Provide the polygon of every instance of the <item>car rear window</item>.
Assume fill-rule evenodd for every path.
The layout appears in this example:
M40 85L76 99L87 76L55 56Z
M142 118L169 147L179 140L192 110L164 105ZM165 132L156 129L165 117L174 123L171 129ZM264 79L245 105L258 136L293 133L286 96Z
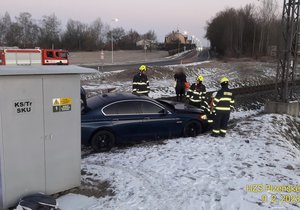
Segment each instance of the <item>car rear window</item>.
M93 96L93 97L87 99L87 107L93 110L99 108L100 108L103 103L103 99L101 97L97 96Z
M128 115L137 114L141 114L141 113L138 102L132 101L127 101L125 102L119 102L111 104L107 106L103 109L103 113L106 115Z

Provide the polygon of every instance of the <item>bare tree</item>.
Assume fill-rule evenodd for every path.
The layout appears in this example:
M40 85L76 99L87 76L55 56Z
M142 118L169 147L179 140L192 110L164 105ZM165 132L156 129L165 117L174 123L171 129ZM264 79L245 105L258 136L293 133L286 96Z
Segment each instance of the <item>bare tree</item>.
M39 28L37 24L35 24L33 19L32 18L31 14L27 12L23 12L17 17L16 18L17 22L16 22L19 26L21 30L21 36L19 42L20 46L26 48L30 47L34 47L37 45L39 34Z
M58 45L60 44L60 34L61 30L60 25L61 27L61 23L58 19L55 14L54 14L47 16L43 16L41 23L40 29L39 44L40 46L46 48L53 48Z
M67 24L66 29L62 36L63 47L67 49L78 50L84 50L84 44L86 33L88 27L86 24L82 23L79 21L77 21L70 19Z
M6 38L7 38L6 36L9 31L11 27L12 22L11 19L11 18L8 12L6 12L3 17L0 18L0 32L1 30L0 37L0 46L3 45L1 46L7 45L7 41Z
M99 18L96 19L96 20L92 22L92 23L89 27L89 31L91 37L94 42L94 46L95 44L94 50L96 50L104 47L105 28L105 26L101 19Z
M152 40L154 42L158 41L157 40L157 35L156 35L154 30L149 30L148 32L141 36L145 39Z
M261 24L260 36L259 43L259 53L261 54L265 53L269 44L270 36L270 30L271 24L276 17L276 15L278 11L278 5L277 0L259 0L260 4L259 11L259 20Z
M109 31L106 35L107 39L107 43L108 47L111 41L111 38L113 38L114 46L116 46L115 50L120 48L119 43L124 37L126 35L125 30L121 27L117 27L119 28L114 28L114 29Z
M207 24L206 38L210 40L212 49L221 55L233 56L250 55L256 55L257 48L260 55L266 55L268 45L276 43L277 38L280 31L280 27L278 27L277 6L272 0L264 0L264 8L260 7L257 11L253 4L247 5L243 8L239 9L230 8L220 12L210 21Z

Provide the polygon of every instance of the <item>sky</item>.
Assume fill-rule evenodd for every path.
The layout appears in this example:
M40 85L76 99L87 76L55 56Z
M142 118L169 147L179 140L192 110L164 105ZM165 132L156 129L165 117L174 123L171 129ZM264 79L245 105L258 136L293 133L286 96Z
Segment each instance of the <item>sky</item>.
M79 1L71 0L53 0L49 1L37 0L1 0L0 13L1 17L7 11L13 17L17 16L21 12L27 12L31 13L34 19L40 19L44 15L49 15L55 13L64 26L68 19L78 20L82 22L89 23L99 17L106 23L113 24L113 27L122 27L127 30L134 29L141 33L145 33L150 29L155 31L159 41L163 41L166 34L174 30L187 31L189 36L193 35L202 41L202 45L206 46L209 43L204 39L206 22L212 18L218 12L228 7L239 8L249 3L255 3L259 0L181 0L93 0L83 0ZM119 22L112 22L112 18L118 18Z

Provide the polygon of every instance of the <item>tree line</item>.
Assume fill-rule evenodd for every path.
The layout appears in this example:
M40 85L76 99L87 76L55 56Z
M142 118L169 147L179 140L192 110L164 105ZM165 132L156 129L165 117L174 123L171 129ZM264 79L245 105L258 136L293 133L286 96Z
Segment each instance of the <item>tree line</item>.
M228 8L216 14L216 16L211 20L207 22L206 38L211 42L211 49L215 51L220 56L254 56L254 57L266 55L270 46L279 44L281 31L281 21L278 14L278 5L276 0L261 0L260 5L256 6L252 4L249 4L242 8L238 9L232 8Z
M140 49L136 46L136 42L142 39L148 39L156 42L157 37L154 31L150 29L146 34L141 34L132 29L128 31L121 27L112 28L107 24L102 22L101 18L98 18L89 24L83 23L79 21L70 19L67 23L65 27L63 27L60 21L55 14L44 16L39 20L33 19L31 14L27 12L22 12L13 20L7 11L4 15L0 15L0 46L16 46L22 48L32 48L36 47L47 48L60 48L67 49L71 51L93 51L102 49L107 50L111 50L111 38L114 38L114 49L119 50L117 49L127 50Z

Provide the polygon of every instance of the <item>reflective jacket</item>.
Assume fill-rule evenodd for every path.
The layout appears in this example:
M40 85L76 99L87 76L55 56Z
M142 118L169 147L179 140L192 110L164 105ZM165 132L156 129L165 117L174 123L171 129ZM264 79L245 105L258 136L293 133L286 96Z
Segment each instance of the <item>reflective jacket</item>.
M234 103L235 103L233 94L229 88L227 87L222 87L222 89L217 92L216 96L213 101L213 104L214 110L218 111L222 111L229 112L234 108Z
M150 93L149 82L147 76L147 75L139 73L135 75L133 79L133 85L132 89L133 87L132 93L137 94L141 94L148 95L149 91Z
M191 102L196 103L200 103L201 101L205 101L206 97L206 87L201 83L200 85L199 83L197 84L194 83L190 88L187 93L187 98L189 98Z

